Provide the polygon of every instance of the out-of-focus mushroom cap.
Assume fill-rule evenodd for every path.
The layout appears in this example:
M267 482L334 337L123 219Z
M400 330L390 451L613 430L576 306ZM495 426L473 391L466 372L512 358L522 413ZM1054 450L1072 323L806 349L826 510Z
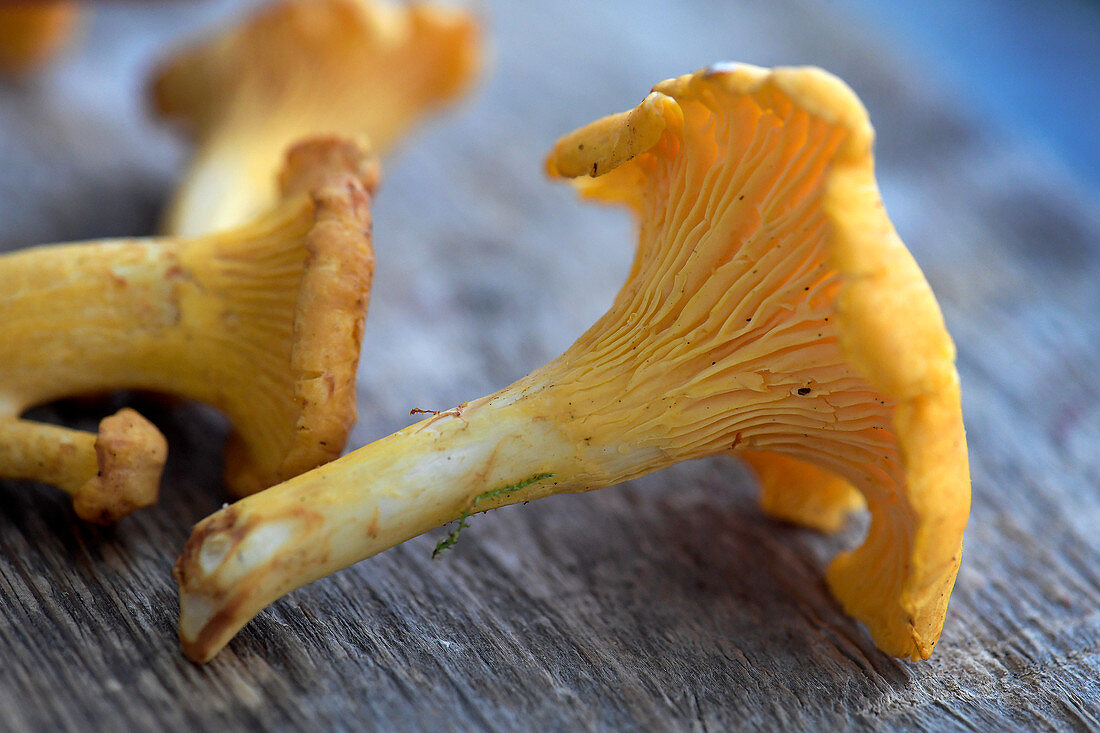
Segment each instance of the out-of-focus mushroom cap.
M246 107L259 128L264 105L328 100L329 106L288 110L304 122L327 122L297 133L326 132L368 136L375 151L385 150L402 131L377 124L378 109L401 107L426 111L466 91L481 67L478 24L468 14L427 3L394 6L372 0L277 0L230 29L178 52L154 73L151 89L154 109L165 117L176 118L200 132L208 125L219 123L235 108ZM379 103L377 92L400 92L398 97Z
M479 25L470 14L425 3L391 5L373 0L276 0L226 31L175 54L154 73L151 90L155 111L190 128L200 144L196 158L167 215L166 232L174 234L198 234L242 223L271 204L277 195L272 185L282 153L291 142L309 134L334 134L368 141L374 153L383 155L421 118L465 93L477 76L482 63Z
M688 147L685 135L693 135L697 156L685 164L710 171L709 145L701 139L723 125L755 125L763 118L778 131L792 109L807 113L812 122L798 129L806 146L820 143L829 152L817 178L798 185L820 187L820 206L827 224L826 263L840 283L833 307L833 323L844 359L880 396L891 425L903 474L901 492L879 491L866 480L858 487L867 497L873 520L867 540L857 550L837 556L827 572L830 587L849 613L865 623L881 649L897 656L927 659L940 633L951 589L959 567L962 537L969 511L970 480L953 346L932 291L886 215L874 178L873 131L862 104L847 84L817 68L763 69L746 65L721 65L660 83L637 109L599 120L561 139L546 160L550 174L571 178L582 195L601 201L625 203L640 213L645 191L673 185L660 177L661 161L676 158ZM768 482L774 487L782 483L782 464L775 463ZM706 201L705 191L677 199ZM868 571L885 563L891 567L889 574ZM792 469L789 479L798 482L801 471Z
M14 77L25 75L55 56L71 39L78 24L80 9L75 0L37 0L30 2L0 3L0 75Z

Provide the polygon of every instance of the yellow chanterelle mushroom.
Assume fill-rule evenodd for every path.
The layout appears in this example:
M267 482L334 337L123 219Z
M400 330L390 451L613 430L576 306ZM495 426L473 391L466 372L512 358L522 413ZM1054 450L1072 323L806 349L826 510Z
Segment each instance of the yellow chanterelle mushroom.
M61 51L74 35L81 11L76 0L10 0L0 4L0 77L19 77L29 73L47 62Z
M866 624L880 649L902 657L927 658L939 635L957 569L969 502L969 474L953 348L931 290L885 214L874 179L871 126L857 97L839 79L813 68L762 69L731 64L662 82L637 109L598 121L561 139L547 160L550 174L573 178L584 197L627 204L637 216L640 240L631 272L609 311L561 356L497 393L456 407L210 516L196 527L175 569L181 596L181 640L190 658L207 661L254 614L280 595L440 525L500 505L609 486L690 458L750 450L775 493L789 479L825 478L820 507L841 512L850 507L849 485L864 495L872 519L861 547L836 558L828 569L829 586L848 612Z
M467 91L481 65L479 26L469 14L424 3L395 6L376 0L275 0L230 29L175 55L155 73L152 88L155 108L161 115L187 123L197 140L198 151L167 212L164 228L168 234L196 235L243 223L272 204L278 194L273 182L284 148L299 137L321 133L367 140L375 153L385 153L416 121Z
M377 176L373 161L351 142L322 138L301 143L289 152L282 179L284 198L279 206L245 226L205 237L109 241L36 247L0 256L0 476L48 481L73 494L77 511L88 520L113 521L131 509L153 502L165 452L162 436L131 409L105 421L98 438L94 435L19 419L26 408L61 397L121 389L150 390L194 399L217 407L227 415L233 427L226 455L227 484L242 496L304 472L339 455L356 416L355 376L373 266L368 203Z

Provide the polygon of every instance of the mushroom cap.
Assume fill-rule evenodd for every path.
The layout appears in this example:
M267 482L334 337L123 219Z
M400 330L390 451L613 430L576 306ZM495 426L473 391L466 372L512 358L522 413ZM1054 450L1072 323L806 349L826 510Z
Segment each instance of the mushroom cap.
M198 234L239 224L264 210L277 198L273 182L283 150L296 139L312 134L334 134L355 139L365 138L376 153L383 154L422 117L467 92L481 67L480 27L471 15L424 2L393 6L374 0L275 0L232 27L175 54L155 72L151 87L153 107L160 115L182 122L197 138L200 149L169 210L165 228L171 234Z
M612 309L558 361L556 380L578 380L581 371L632 359L631 390L650 390L649 403L667 409L627 416L591 410L625 438L661 447L661 462L715 454L733 449L754 451L772 489L807 477L803 462L837 475L818 499L839 512L851 508L851 496L839 487L848 482L864 495L873 521L863 545L834 559L826 574L830 587L847 612L867 625L879 648L897 656L927 659L940 633L957 570L969 507L970 479L953 346L932 291L886 215L874 178L872 126L859 99L841 80L819 69L724 64L660 83L636 109L601 119L560 139L546 161L549 174L573 179L582 196L628 205L639 218L639 249L632 269ZM577 411L594 389L571 402Z

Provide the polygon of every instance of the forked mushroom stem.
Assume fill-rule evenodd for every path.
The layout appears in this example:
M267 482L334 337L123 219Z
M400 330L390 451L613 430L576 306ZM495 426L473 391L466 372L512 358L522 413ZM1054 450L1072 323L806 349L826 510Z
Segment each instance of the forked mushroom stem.
M296 587L468 513L553 494L598 489L684 460L739 450L755 452L773 490L786 479L834 475L820 504L841 513L850 505L849 485L863 493L872 517L862 546L835 559L827 572L830 586L847 611L866 624L880 649L899 656L926 659L938 638L956 571L969 504L969 481L953 347L931 292L882 209L873 177L870 127L861 104L842 82L818 69L712 68L659 84L637 109L598 121L561 139L547 162L551 174L582 177L577 186L590 197L627 203L639 218L639 245L631 272L609 311L559 357L506 389L423 421L330 464L216 513L197 526L175 569L181 595L181 640L189 657L205 662L262 607Z

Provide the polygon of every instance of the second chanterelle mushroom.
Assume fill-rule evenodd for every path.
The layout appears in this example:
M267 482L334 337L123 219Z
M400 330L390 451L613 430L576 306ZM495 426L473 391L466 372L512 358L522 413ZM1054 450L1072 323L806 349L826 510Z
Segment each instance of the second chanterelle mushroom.
M103 421L99 435L18 419L27 408L62 397L121 389L143 389L195 399L223 410L233 426L226 457L226 481L240 495L254 492L339 456L356 416L355 380L361 337L374 261L370 245L369 198L377 176L374 160L349 141L317 137L291 149L280 181L284 198L278 206L246 226L204 237L109 241L36 247L0 256L0 476L51 482L73 494L76 511L90 521L110 522L155 500L166 448L158 431L131 409Z
M79 24L80 8L77 0L32 0L34 1L0 3L0 77L19 78L38 68L58 54L72 38Z
M859 99L840 80L818 69L729 65L662 82L637 109L594 122L560 140L547 160L550 174L571 178L585 197L626 204L638 216L639 244L631 272L609 311L559 357L507 388L425 420L327 465L217 512L197 526L177 565L183 649L193 660L209 660L260 608L293 589L452 520L510 503L609 486L687 459L733 451L750 450L774 493L789 479L828 477L819 505L842 513L851 506L850 485L864 495L872 519L863 545L833 560L827 582L845 610L864 623L881 650L901 657L928 658L940 634L959 559L971 488L953 347L932 292L883 210L873 173L872 129Z
M172 56L158 71L153 81L154 108L162 115L184 122L194 134L199 149L167 212L164 227L167 234L196 235L243 223L271 205L278 195L273 182L283 150L299 137L321 133L367 140L375 154L384 154L416 121L467 91L481 65L480 30L472 15L425 2L395 5L379 0L277 0L263 6L237 24Z

